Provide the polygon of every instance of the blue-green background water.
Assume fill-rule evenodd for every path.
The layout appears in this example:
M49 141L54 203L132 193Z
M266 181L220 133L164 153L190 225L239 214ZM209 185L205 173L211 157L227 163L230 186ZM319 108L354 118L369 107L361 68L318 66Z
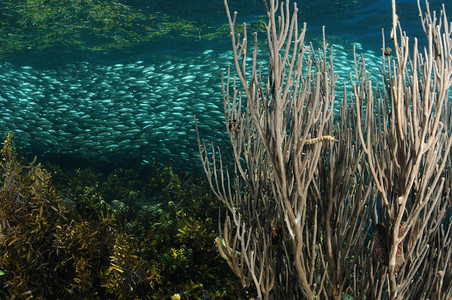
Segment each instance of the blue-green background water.
M98 14L99 19L88 18L79 24L76 19L63 23L59 18L64 12L38 23L39 16L53 13L37 11L29 20L13 11L4 3L0 7L3 19L14 20L10 23L2 22L0 45L3 49L0 64L0 128L3 135L12 130L15 142L24 153L30 155L38 154L41 159L58 159L62 161L81 161L114 165L129 164L146 164L156 161L194 172L200 171L193 115L199 119L201 137L220 145L227 143L224 126L222 96L220 86L220 69L224 69L231 63L230 46L223 1L124 1L112 11L120 16L122 8L139 21L125 24L123 32L117 30L120 17ZM335 71L340 75L339 86L348 81L351 66L353 45L368 61L368 68L376 74L381 55L382 27L388 35L391 27L391 0L307 0L299 2L299 23L308 22L307 41L318 42L322 36L322 26L326 26L327 41L335 46ZM412 37L424 38L415 0L398 0L397 10L403 29ZM231 10L239 11L238 23L247 22L259 29L259 21L265 19L265 12L261 1L236 1L229 2ZM430 9L440 11L442 1L431 0ZM452 15L452 5L445 2L447 14ZM83 13L83 7L77 7L75 11ZM107 46L104 40L115 41ZM265 35L260 33L259 38L264 39Z

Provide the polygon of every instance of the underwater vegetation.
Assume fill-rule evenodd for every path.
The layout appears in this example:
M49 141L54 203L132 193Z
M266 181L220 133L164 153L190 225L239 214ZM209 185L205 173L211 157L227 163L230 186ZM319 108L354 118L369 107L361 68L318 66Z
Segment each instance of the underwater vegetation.
M8 0L0 2L0 57L22 53L39 53L43 51L67 52L77 50L92 52L106 52L110 50L127 48L161 38L187 38L197 40L208 40L221 38L226 27L219 28L192 20L169 15L163 12L144 10L130 5L125 1L87 0L70 0L66 1L46 0Z
M146 41L153 37L173 34L175 30L180 34L186 34L193 30L193 25L182 20L170 21L167 16L157 13L151 15L129 6L119 1L92 0L88 1L73 0L69 1L37 0L3 1L0 7L0 26L3 38L1 42L0 54L7 54L15 51L24 52L48 50L49 48L70 49L77 48L81 50L98 51L121 48L134 45L141 41Z
M0 221L0 268L4 274L0 278L0 297L14 299L167 299L178 295L183 299L235 299L234 282L230 272L219 256L214 245L216 221L209 216L217 214L206 186L184 175L178 175L170 168L155 168L153 173L121 169L115 170L108 175L97 173L92 169L79 169L67 172L54 165L47 168L54 171L55 179L36 159L29 163L22 161L14 149L11 133L7 135L1 154Z

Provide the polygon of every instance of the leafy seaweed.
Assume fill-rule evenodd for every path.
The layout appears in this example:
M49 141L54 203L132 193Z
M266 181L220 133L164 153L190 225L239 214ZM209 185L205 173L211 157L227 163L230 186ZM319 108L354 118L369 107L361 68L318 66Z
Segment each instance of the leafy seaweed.
M57 174L55 179L35 158L31 163L22 163L13 146L11 134L8 134L1 151L0 222L0 268L4 273L1 277L3 295L7 298L29 299L33 298L58 299L169 299L178 295L183 299L236 299L232 274L219 256L214 244L216 221L209 215L216 215L217 211L205 184L185 174L178 175L170 168L154 167L152 171L143 169L118 169L107 175L95 172L92 168L63 171L57 166L49 166ZM57 183L59 194L52 181Z

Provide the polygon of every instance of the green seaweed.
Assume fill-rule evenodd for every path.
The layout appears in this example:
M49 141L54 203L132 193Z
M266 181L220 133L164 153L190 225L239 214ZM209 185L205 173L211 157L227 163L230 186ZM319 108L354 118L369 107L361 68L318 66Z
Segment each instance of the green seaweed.
M229 29L225 26L213 26L184 18L171 16L157 11L151 13L128 5L126 1L88 0L68 0L64 1L50 0L5 0L0 3L0 57L7 58L12 55L48 53L55 52L62 54L77 51L82 51L88 53L107 53L113 50L122 50L140 45L143 46L162 38L179 38L190 39L194 41L203 40L223 39L229 35ZM252 31L265 32L265 28L262 20L258 19L248 24ZM238 26L238 33L242 29Z
M113 216L103 209L98 210L95 218L84 218L75 210L70 210L52 184L52 176L35 160L27 164L21 163L13 147L11 134L9 134L1 151L2 161L0 165L2 177L0 193L1 232L0 251L0 265L4 273L3 280L4 288L11 297L25 299L38 298L105 299L107 294L119 299L129 299L133 296L146 296L151 292L148 287L160 282L159 277L160 268L150 264L136 254L138 249L136 240L119 229Z
M0 268L2 272L0 294L3 298L86 299L169 299L177 294L183 299L237 299L235 286L237 282L227 266L219 256L214 243L217 211L206 183L193 178L187 174L177 174L172 168L153 165L151 169L117 169L107 174L98 173L93 168L66 170L50 164L48 170L53 170L54 177L35 159L30 163L23 162L14 149L11 134L8 134L2 150L0 198Z

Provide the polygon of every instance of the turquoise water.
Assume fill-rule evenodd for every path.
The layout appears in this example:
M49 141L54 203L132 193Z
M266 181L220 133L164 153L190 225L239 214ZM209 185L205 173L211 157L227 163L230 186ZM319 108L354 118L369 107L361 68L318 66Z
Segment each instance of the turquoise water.
M223 107L219 73L231 63L230 40L224 28L226 18L222 1L142 1L121 1L127 12L148 16L124 29L143 26L143 36L135 37L136 32L114 31L115 22L108 38L118 40L119 46L108 47L101 43L105 36L92 34L96 31L103 33L109 30L110 23L89 19L83 22L83 31L75 19L63 26L67 31L57 30L61 23L35 25L33 21L11 23L7 29L11 32L10 41L17 36L14 26L42 26L44 31L31 31L26 36L30 41L17 42L17 51L12 47L3 53L0 63L0 128L3 135L10 131L14 132L14 140L24 154L38 155L41 159L77 160L114 165L133 164L147 164L157 161L187 170L201 170L199 161L193 115L197 116L202 137L221 146L227 144L223 116ZM348 80L351 66L353 45L367 60L369 69L377 75L381 56L382 27L388 34L391 26L391 9L389 0L340 1L332 0L310 0L299 3L300 12L299 21L308 23L308 41L318 42L321 37L321 27L325 25L328 42L334 46L336 72L340 77L338 87ZM398 1L398 12L403 28L412 36L423 37L416 1ZM263 18L264 12L261 1L242 1L230 1L230 9L239 11L239 20L254 24ZM53 31L56 42L43 44L37 35ZM431 8L437 10L441 8L441 1L430 1ZM0 12L7 16L11 15L7 8L0 6ZM157 16L151 25L146 23L150 16ZM452 5L447 4L447 12L452 16ZM156 36L142 38L152 33Z

